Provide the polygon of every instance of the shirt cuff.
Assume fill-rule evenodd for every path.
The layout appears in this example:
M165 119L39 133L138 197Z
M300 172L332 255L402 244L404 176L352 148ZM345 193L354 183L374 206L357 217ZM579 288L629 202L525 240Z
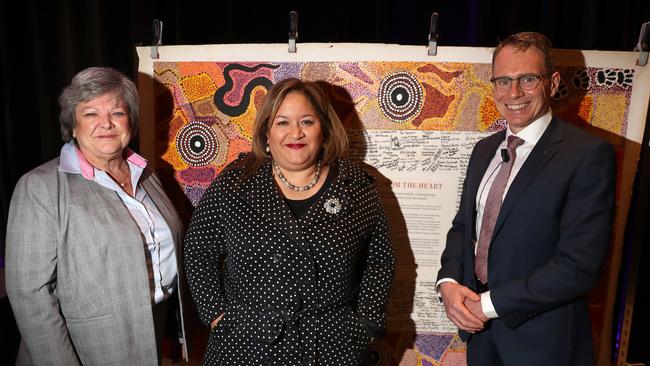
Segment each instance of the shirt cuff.
M490 291L485 292L480 294L481 300L482 310L485 315L489 318L492 319L497 318L499 317L497 313L491 300L490 294Z
M438 289L441 284L445 282L451 282L458 283L457 281L451 278L443 278L436 282L435 288L436 294L439 300L442 302L442 298L439 293Z

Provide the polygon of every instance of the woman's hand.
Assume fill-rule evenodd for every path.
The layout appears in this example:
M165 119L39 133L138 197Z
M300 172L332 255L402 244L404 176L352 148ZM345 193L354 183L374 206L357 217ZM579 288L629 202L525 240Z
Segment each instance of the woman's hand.
M226 313L222 313L210 323L210 330L214 330L214 329L219 321L222 319L225 314Z

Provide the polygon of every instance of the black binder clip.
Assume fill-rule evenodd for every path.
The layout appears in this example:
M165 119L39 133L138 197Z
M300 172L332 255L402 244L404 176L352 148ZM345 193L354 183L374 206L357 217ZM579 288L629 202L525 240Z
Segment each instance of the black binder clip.
M296 41L298 37L298 13L295 11L291 11L289 14L289 25L288 48L288 53L297 53Z
M431 16L430 30L428 38L428 56L437 56L438 30L438 13L434 12Z
M152 20L152 25L153 33L154 37L151 46L151 59L158 59L159 57L158 46L162 46L162 34L163 22L157 19Z
M650 22L646 22L642 24L642 25L638 42L634 50L635 51L639 51L639 57L635 65L642 66L647 66L650 50Z

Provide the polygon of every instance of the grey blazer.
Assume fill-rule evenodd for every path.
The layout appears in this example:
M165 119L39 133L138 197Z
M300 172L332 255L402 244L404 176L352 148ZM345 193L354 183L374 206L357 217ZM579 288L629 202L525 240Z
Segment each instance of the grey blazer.
M112 191L84 178L79 174L71 174L58 171L59 159L57 158L24 175L17 184L10 205L6 245L6 285L9 298L22 339L17 364L54 365L158 365L157 352L152 315L152 306L143 240L137 225L118 196ZM176 248L179 278L176 292L183 309L181 255L182 225L172 204L166 196L158 179L149 169L144 170L140 182L166 220L172 232ZM187 334L183 323L183 338Z

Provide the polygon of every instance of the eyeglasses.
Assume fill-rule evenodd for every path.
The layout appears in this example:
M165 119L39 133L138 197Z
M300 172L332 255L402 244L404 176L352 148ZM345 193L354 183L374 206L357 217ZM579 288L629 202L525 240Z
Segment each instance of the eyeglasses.
M515 80L518 86L523 90L533 90L538 86L541 79L548 76L546 75L526 74L520 76L516 78L505 77L494 77L489 80L494 84L494 86L497 91L502 92L510 90L512 84Z

